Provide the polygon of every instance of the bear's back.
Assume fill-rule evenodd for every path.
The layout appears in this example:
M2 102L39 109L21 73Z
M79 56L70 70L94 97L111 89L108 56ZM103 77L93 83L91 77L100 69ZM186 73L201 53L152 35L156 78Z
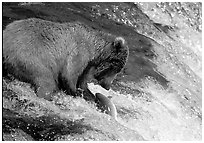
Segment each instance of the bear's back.
M51 58L53 53L55 57L55 58L59 56L60 57L64 57L66 53L72 50L70 49L76 45L73 45L69 44L69 47L65 45L69 42L74 44L74 40L72 43L72 39L71 35L68 30L64 30L62 25L57 23L56 23L38 19L29 19L25 20L22 20L16 21L8 25L4 31L3 36L4 51L5 55L8 49L8 52L15 52L20 51L29 54L27 55L39 56L39 58L45 56L46 52ZM44 55L43 56L38 54L42 53Z

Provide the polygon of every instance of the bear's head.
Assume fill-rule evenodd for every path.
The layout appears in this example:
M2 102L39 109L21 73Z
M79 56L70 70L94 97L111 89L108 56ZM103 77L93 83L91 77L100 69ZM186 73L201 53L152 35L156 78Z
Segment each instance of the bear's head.
M107 90L109 90L111 86L112 82L116 76L124 67L127 61L129 53L129 49L125 41L122 37L117 37L113 42L109 42L104 46L98 50L97 51L93 59L89 62L87 66L84 70L82 74L78 79L77 84L77 88L82 90L84 94L84 98L88 99L86 100L94 99L94 97L87 87L87 83L92 82L96 84L98 84Z
M106 45L103 49L103 52L100 52L100 55L93 60L94 62L95 71L94 72L94 78L97 80L99 85L108 90L109 90L112 82L117 74L118 73L123 69L127 61L129 53L129 49L125 40L121 37L116 37L115 41Z

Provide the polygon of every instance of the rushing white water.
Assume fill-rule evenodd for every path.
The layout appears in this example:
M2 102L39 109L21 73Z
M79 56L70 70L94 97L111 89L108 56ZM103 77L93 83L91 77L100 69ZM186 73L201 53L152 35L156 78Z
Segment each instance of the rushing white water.
M111 89L108 91L102 88L98 85L88 84L89 87L93 93L101 93L109 98L114 104L117 110L117 120L114 118L102 112L92 103L87 102L81 97L74 98L63 93L59 93L55 98L53 102L38 98L30 87L18 85L22 82L10 83L6 86L17 94L18 100L22 101L26 100L23 106L18 107L19 105L17 101L11 100L3 94L3 108L14 110L20 114L24 115L28 115L34 118L48 116L52 115L61 119L59 120L79 121L86 125L90 125L91 129L83 128L84 134L67 134L58 138L58 140L123 140L163 140L170 141L175 140L179 141L184 140L202 140L202 47L202 34L200 26L195 24L192 27L192 23L199 21L194 12L196 11L189 9L188 3L182 3L180 7L178 3L137 3L138 7L148 16L151 21L147 20L143 17L139 20L138 11L133 8L126 7L126 4L111 5L112 9L96 5L97 11L96 15L100 15L101 11L109 16L108 18L125 24L132 27L135 31L151 39L152 46L158 57L151 61L157 66L154 70L162 74L169 81L167 89L163 87L153 78L148 76L144 78L139 82L129 81L119 81L120 87L115 90ZM159 23L173 29L165 33L152 26L152 23Z
M147 80L148 85L144 85L142 88L133 83L121 83L133 89L138 89L142 91L141 95L137 93L131 94L123 94L110 90L108 95L106 90L105 92L99 87L92 88L97 92L100 92L106 95L112 96L112 102L115 104L118 111L118 122L123 125L130 129L135 130L147 140L200 140L202 135L201 134L201 119L199 113L199 108L197 112L193 108L197 108L195 104L191 106L186 99L183 99L181 94L177 93L177 91L169 89L167 90L162 89L158 84L156 84L150 80ZM183 90L181 87L179 90Z

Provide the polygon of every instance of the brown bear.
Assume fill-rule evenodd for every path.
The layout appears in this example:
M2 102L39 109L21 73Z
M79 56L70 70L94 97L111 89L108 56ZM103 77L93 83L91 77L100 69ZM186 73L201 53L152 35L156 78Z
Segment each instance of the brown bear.
M58 23L35 18L32 18L24 20L19 20L9 24L3 32L3 63L5 71L22 81L31 83L35 88L37 95L50 101L54 92L60 89L64 90L68 94L76 96L79 88L84 92L84 97L89 99L90 93L87 87L87 82L95 82L106 89L109 89L112 81L118 73L122 70L126 63L129 52L128 47L125 41L122 37L114 37L92 28L80 22Z

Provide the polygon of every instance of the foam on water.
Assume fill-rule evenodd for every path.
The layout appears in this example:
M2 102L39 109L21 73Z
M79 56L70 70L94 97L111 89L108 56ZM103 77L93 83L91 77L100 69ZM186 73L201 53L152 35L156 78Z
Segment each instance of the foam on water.
M98 86L92 88L97 92L101 92L107 95L112 96L112 101L116 106L118 113L118 122L123 125L130 129L138 131L145 139L150 140L201 140L201 120L196 112L191 111L191 108L187 108L187 106L191 106L181 97L182 96L175 91L168 90L170 89L164 90L161 86L148 79L144 82L149 85L145 85L144 83L143 88L134 83L121 83L124 85L133 89L140 89L141 94L122 94L119 92L114 92L113 90L105 91Z

